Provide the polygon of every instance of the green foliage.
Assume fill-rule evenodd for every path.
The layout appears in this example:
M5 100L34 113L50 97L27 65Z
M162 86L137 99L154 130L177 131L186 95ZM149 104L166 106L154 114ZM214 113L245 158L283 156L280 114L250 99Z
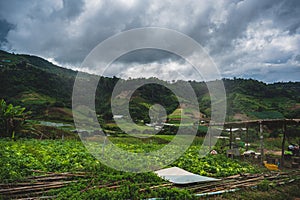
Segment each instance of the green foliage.
M269 191L271 187L271 182L268 180L264 180L262 181L258 184L257 189L261 191Z
M299 103L300 97L300 86L299 82L278 83L268 84L251 79L233 79L235 80L224 79L223 81L226 89L228 100L227 98L228 106L228 114L232 116L236 113L242 113L251 115L249 117L258 118L264 117L269 118L281 118L285 117L290 118L292 115L294 119L300 117L295 110L297 109L297 103ZM257 114L252 114L253 112ZM260 112L263 114L259 114Z
M26 114L29 114L24 112L25 110L26 109L20 106L14 106L11 104L7 104L4 99L1 99L0 102L0 131L2 137L10 137L14 138L15 136L15 131L17 131L22 128L23 125L25 120Z
M206 135L207 131L208 131L208 127L206 126L198 126L198 131L197 135L202 136Z
M249 115L259 119L282 119L285 117L282 115L283 114L277 111L264 111L262 112L249 112Z
M44 116L48 109L58 107L64 107L71 108L71 98L76 72L56 66L49 62L41 58L34 56L11 54L0 50L0 60L10 60L10 62L1 62L0 75L0 98L3 98L15 104L23 106L32 111L34 118L40 118ZM251 118L259 118L263 117L272 118L282 117L293 118L300 118L299 112L300 92L300 82L295 82L268 84L251 79L235 79L232 80L228 79L223 80L226 89L227 97L228 119L233 119L234 114L241 113ZM162 105L166 109L168 116L178 108L178 99L168 88L158 84L147 84L137 89L130 100L130 113L133 119L138 122L142 121L149 122L150 120L148 115L149 109L152 105L157 103ZM112 121L111 102L111 94L115 86L118 81L129 81L116 78L100 77L96 93L96 111L100 118L106 122ZM209 92L204 82L189 81L194 90L199 102L199 110L209 118L211 113L211 105ZM174 83L163 83L176 90L179 84L188 82L182 81L178 81ZM87 79L92 79L99 78L94 75L87 75ZM53 117L57 120L65 120L65 116ZM182 101L189 102L189 100L178 97ZM179 121L172 119L174 124ZM130 80L133 81L142 81L140 80Z
M199 157L199 150L196 146L192 146L185 152L184 156L182 156L175 162L172 165L180 167L188 171L198 174L206 176L222 177L227 176L234 175L234 174L250 172L251 173L258 172L258 169L245 162L242 162L228 158L224 155L220 154L216 155L208 155L202 158Z
M295 108L297 109L292 110L288 113L287 114L286 116L288 117L286 118L295 119L300 117L300 108Z
M137 174L117 171L104 165L93 157L85 148L80 141L70 140L63 141L51 140L25 140L11 141L2 139L0 142L0 155L1 159L0 166L0 182L16 181L35 174L32 170L39 170L53 172L73 172L82 171L91 174L91 178L80 180L61 189L54 190L48 194L56 194L58 199L144 199L153 197L171 199L193 199L192 194L186 190L173 188L165 188L149 189L150 186L163 184L167 182L158 177L153 173L143 173ZM181 167L194 173L211 176L224 176L231 175L243 172L255 172L258 171L249 165L249 164L227 158L221 155L209 156L200 159L198 153L199 146L191 146L188 151L175 162L171 165ZM123 149L133 152L141 152L157 150L163 147L174 136L159 136L151 142L150 139L141 139L130 137L118 138L120 137L111 137L112 142ZM122 181L119 188L112 190L105 188L97 189L95 186L107 184L117 181ZM144 188L144 192L139 191ZM113 157L119 155L112 155Z
M79 171L85 168L91 168L97 163L93 157L88 153L87 153L85 149L79 142L69 141L63 142L59 141L43 140L42 141L36 140L19 140L14 142L2 140L0 144L1 146L0 154L1 158L0 166L1 170L0 180L11 179L17 179L21 178L25 176L32 175L33 172L29 171L36 169L50 171L59 171L63 172L72 171Z

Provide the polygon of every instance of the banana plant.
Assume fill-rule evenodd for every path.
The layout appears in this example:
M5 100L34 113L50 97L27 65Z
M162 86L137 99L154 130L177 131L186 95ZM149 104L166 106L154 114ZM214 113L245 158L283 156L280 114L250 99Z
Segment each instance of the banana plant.
M1 99L0 102L0 134L3 136L11 136L13 140L15 136L15 131L17 131L21 129L25 121L27 114L29 114L28 112L26 113L24 108L20 106L14 106L11 104L7 104L4 99Z

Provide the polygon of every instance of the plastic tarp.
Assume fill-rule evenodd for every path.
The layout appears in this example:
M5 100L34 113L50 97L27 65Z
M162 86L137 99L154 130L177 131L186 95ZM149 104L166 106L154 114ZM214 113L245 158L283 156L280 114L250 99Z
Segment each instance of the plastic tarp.
M170 168L162 169L154 172L158 175L158 176L173 183L178 184L188 184L192 183L203 182L218 181L221 179L217 179L209 177L199 175L195 174L192 173L177 167L172 167Z

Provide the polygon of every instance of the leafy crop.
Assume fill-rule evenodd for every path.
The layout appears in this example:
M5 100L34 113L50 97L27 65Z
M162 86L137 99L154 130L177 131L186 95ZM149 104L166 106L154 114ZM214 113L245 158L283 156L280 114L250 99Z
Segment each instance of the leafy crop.
M222 177L228 176L241 173L254 173L259 171L255 168L248 163L235 160L227 158L226 156L221 154L215 155L208 155L205 157L200 158L198 155L198 151L199 149L195 146L193 146L188 149L186 153L182 156L175 162L172 165L180 167L188 171L205 176Z
M162 188L151 189L150 186L163 184L167 182L158 177L153 172L136 174L117 171L102 164L92 156L85 148L80 141L70 140L65 141L51 140L23 140L13 141L1 139L0 142L0 178L1 182L6 182L17 181L36 174L31 170L39 170L53 172L85 172L91 175L89 178L82 179L63 188L50 191L49 194L55 194L58 199L139 199L157 197L171 199L192 199L193 197L188 191L174 188ZM231 175L246 172L256 172L257 170L249 164L227 158L223 155L217 155L200 158L198 154L199 146L192 145L185 154L172 164L172 166L177 166L197 174L218 177ZM143 152L158 149L164 146L172 137L168 136L160 136L152 141L148 140L139 140L125 137L121 139L117 137L112 137L111 140L123 149L133 152ZM97 188L98 185L108 184L116 181L121 181L120 185L117 189L111 190L108 188ZM144 192L139 192L142 188Z

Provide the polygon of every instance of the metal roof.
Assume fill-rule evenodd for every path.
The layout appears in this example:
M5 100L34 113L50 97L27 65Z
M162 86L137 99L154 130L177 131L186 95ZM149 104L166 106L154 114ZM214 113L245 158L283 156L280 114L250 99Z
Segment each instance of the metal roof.
M233 127L237 128L238 127L244 127L253 125L257 125L261 123L262 124L281 124L296 125L300 123L300 119L259 119L255 120L239 121L232 122L218 123L212 122L206 125L211 126L223 126L227 128Z

